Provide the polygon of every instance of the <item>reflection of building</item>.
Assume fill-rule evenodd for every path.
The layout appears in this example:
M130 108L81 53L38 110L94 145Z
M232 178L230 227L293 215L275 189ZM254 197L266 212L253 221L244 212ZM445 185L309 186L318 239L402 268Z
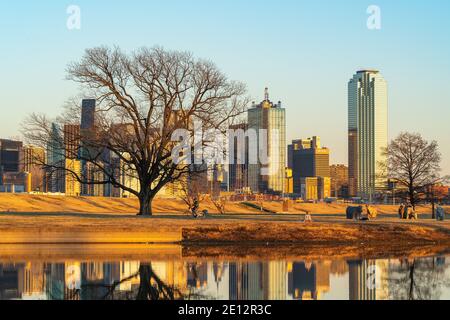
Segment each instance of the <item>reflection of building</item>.
M188 274L187 269L182 261L176 261L170 260L172 261L160 262L155 262L151 263L152 268L155 273L168 287L176 289L183 291L187 287L188 279L187 280ZM175 298L182 298L177 295L179 291L175 291Z
M386 260L376 260L375 278L376 284L376 299L379 300L388 300L389 298L389 260L384 259Z
M333 260L330 265L330 274L335 275L342 276L348 273L348 265L346 261L344 260Z
M188 263L187 266L188 273L187 274L187 286L189 287L198 288L196 289L201 288L206 286L208 281L207 274L207 264L206 262L204 263Z
M18 285L22 287L22 298L27 299L42 299L46 297L44 293L45 291L45 272L43 263L27 263L23 270L23 285ZM21 282L21 280L18 281Z
M376 266L374 261L362 260L356 260L352 261L348 261L349 271L349 300L376 300L376 284L375 280L376 272Z
M271 261L269 262L237 262L229 263L229 300L285 300L286 298L287 287L286 276L286 261Z
M248 182L252 191L256 193L283 193L285 185L286 147L286 136L285 109L281 107L281 101L277 104L272 103L269 99L268 89L266 88L264 101L257 105L253 105L248 111L248 129L253 131L256 135L256 140L249 144L249 152L255 153L255 149L250 144L257 144L256 152L260 157L256 164L249 164ZM268 143L261 144L264 140ZM264 150L264 146L267 146L267 150Z
M382 171L379 163L383 163L387 160L383 154L383 149L387 147L388 115L387 82L377 70L361 70L355 74L348 84L348 126L349 178L350 196L359 196L364 198L368 198L375 193L377 187L381 187L383 182L380 178Z
M0 300L7 300L20 298L22 294L22 291L19 285L20 270L23 269L24 265L6 264L0 264Z
M320 298L321 293L329 291L330 285L329 286L330 281L329 277L330 271L329 264L323 263L315 263L295 262L288 265L288 293L295 299L311 299L316 300Z
M229 296L230 300L264 300L263 281L263 263L236 263L234 262L229 264Z
M286 300L287 286L287 282L286 273L287 275L286 262L284 261L272 261L265 263L264 274L265 295L264 300Z

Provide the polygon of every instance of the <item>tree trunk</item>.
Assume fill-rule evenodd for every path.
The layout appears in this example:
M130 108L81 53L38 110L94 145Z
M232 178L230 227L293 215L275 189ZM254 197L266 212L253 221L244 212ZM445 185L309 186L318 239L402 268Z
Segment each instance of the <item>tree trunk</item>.
M433 220L436 219L435 210L435 203L434 196L431 201L432 203L432 218Z
M152 216L152 203L154 196L153 192L146 191L145 192L141 192L139 196L139 201L140 207L138 215L141 216Z
M136 300L156 300L158 299L158 295L155 289L152 285L151 283L152 277L152 270L151 263L145 264L141 263L139 269L140 284Z
M410 187L409 194L409 198L410 204L413 208L415 211L416 204L416 200L414 195L414 191L412 187Z

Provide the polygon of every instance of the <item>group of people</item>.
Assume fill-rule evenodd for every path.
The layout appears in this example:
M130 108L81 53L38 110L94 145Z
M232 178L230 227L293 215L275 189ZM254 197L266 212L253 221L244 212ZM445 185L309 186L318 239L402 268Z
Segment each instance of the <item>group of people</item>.
M413 206L406 204L406 205L402 203L399 208L398 211L399 217L400 219L409 220L416 220L418 219L417 214Z
M417 220L418 218L417 213L414 208L414 207L408 204L406 205L402 203L399 208L398 212L400 219L411 220ZM445 220L445 211L443 207L442 206L438 206L435 210L435 216L436 220L441 221Z

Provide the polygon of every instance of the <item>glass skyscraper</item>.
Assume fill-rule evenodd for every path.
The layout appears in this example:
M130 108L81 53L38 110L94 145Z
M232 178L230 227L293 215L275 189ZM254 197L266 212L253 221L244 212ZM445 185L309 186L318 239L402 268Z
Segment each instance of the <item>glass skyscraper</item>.
M281 107L281 101L277 104L272 103L269 99L268 89L266 88L264 101L248 110L248 129L252 130L256 133L257 141L258 163L248 165L248 182L249 186L253 192L266 193L283 193L285 186L286 148L286 128L285 109ZM267 150L264 150L264 141L267 146ZM249 147L251 153L254 148ZM267 134L267 136L262 135Z
M349 192L351 196L357 196L367 199L371 199L377 189L382 187L384 182L382 178L382 170L380 165L386 161L385 156L383 156L383 149L387 147L388 141L388 110L387 83L379 71L373 70L361 70L355 74L348 84L348 139L349 181Z

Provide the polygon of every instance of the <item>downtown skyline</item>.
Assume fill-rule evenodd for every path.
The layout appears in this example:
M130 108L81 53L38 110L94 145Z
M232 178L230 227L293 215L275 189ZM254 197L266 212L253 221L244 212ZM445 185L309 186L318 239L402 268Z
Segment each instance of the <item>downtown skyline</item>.
M201 1L187 5L175 2L187 12L202 8L206 18L183 29L176 23L168 28L157 28L170 14L169 6L162 4L142 4L137 17L143 17L145 12L160 12L158 17L151 15L150 21L138 19L140 28L134 23L124 24L113 22L130 20L137 11L137 7L124 4L108 4L108 15L103 14L101 2L76 1L81 9L81 30L66 30L67 4L51 5L23 1L15 5L1 5L1 28L8 50L2 53L1 66L7 76L0 79L3 115L0 119L0 136L6 138L20 135L19 124L28 113L35 111L56 115L60 113L65 101L77 92L76 86L64 80L66 64L77 59L86 47L115 44L130 50L136 47L160 45L168 49L189 50L196 56L210 59L231 78L247 83L250 98L259 102L262 87L269 87L272 95L280 98L287 111L287 142L299 137L320 135L332 152L331 163L347 163L347 83L353 73L360 68L376 68L382 72L389 84L389 140L402 131L420 132L427 140L438 140L443 157L442 166L444 175L450 173L450 138L446 124L449 113L445 106L450 100L450 93L445 89L450 82L449 65L450 45L441 41L449 27L442 7L450 4L436 0L436 6L412 5L404 1L393 4L386 1L377 1L382 13L382 30L368 30L366 26L368 2L362 1L339 4L322 0L320 5L286 1L282 5L257 3L253 1L242 4L236 2L211 5ZM358 50L350 50L352 42L358 42ZM435 17L425 22L420 19L422 15ZM111 34L105 34L105 25L112 27ZM231 21L223 18L227 12L233 15ZM220 12L220 19L214 19L214 12ZM257 23L258 20L268 20L274 23Z

